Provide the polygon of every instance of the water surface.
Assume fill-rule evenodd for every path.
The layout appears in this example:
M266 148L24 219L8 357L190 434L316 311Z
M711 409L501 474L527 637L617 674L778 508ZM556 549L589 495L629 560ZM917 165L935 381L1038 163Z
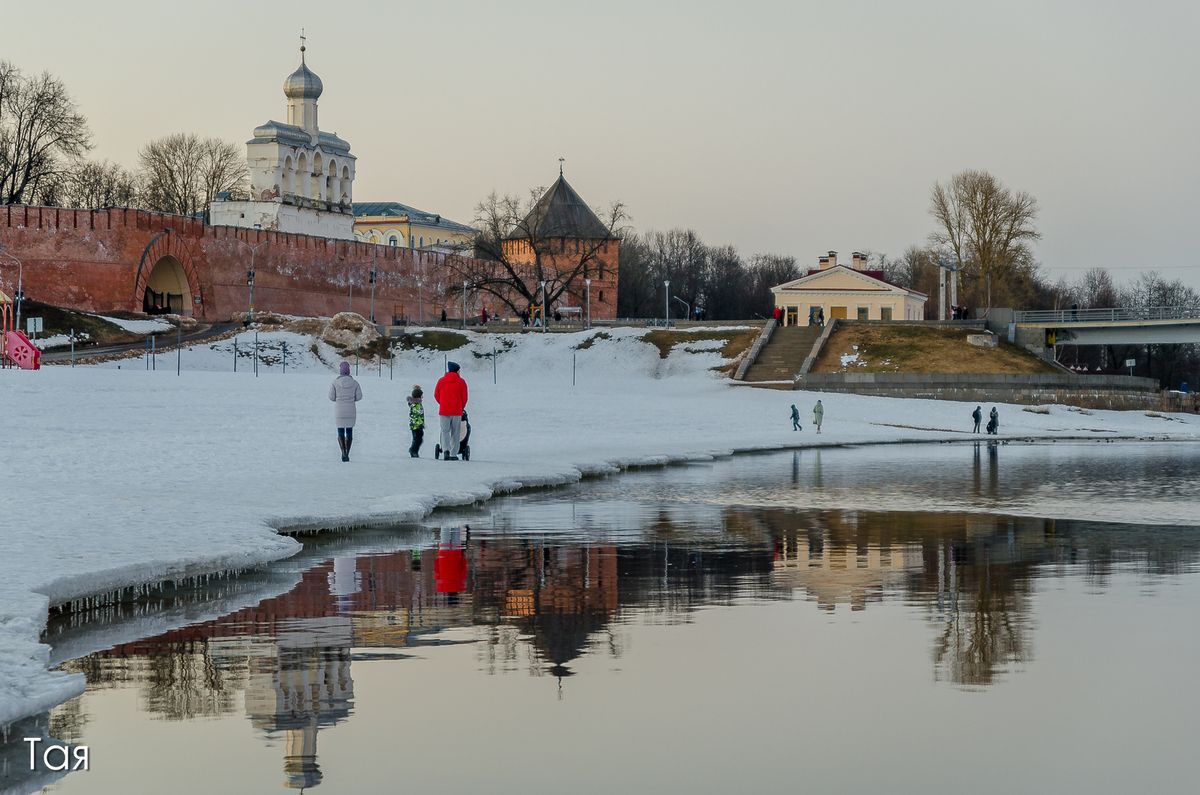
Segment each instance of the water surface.
M327 792L701 792L810 790L824 792L1194 792L1191 756L1200 723L1195 673L1200 660L1200 534L1193 483L1200 450L1184 445L937 446L760 455L626 475L438 514L419 526L322 538L274 570L94 619L66 616L47 632L57 649L104 648L64 664L87 675L88 693L51 713L49 733L90 747L92 770L67 775L51 787L59 792L265 792L304 788ZM146 638L136 631L171 611L205 613L214 617L174 619Z

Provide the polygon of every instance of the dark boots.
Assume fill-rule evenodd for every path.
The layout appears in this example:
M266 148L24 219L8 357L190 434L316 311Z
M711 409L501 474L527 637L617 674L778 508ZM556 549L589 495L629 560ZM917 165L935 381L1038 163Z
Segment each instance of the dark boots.
M349 462L349 454L352 446L353 438L352 434L344 432L342 429L339 429L338 436L339 445L342 455L341 461L345 462Z

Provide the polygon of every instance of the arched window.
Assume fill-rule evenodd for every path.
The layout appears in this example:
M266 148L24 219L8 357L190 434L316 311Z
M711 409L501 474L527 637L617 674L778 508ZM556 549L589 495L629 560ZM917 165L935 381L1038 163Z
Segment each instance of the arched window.
M341 175L340 198L341 202L350 203L352 200L350 172L348 166L343 166Z
M397 236L393 235L389 237L389 245L392 247L396 247L398 244L398 240Z
M313 157L311 174L309 178L311 184L310 193L310 198L317 200L325 199L324 191L323 166L321 155L318 151Z
M424 239L422 235L419 240L419 246L420 248L424 248Z
M284 195L294 195L294 175L293 162L289 154L285 159L282 169L281 178L281 193Z
M305 152L299 155L297 162L296 177L296 194L302 197L309 197L308 186L309 188L308 169L308 165Z

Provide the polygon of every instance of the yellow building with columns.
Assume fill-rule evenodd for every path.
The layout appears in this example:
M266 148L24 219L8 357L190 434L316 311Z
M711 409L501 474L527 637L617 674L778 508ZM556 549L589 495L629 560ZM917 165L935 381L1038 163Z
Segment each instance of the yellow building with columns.
M811 325L820 313L826 323L835 319L896 321L924 319L925 294L891 284L884 279L882 271L868 269L868 256L853 252L851 265L839 264L836 251L829 251L827 255L820 257L818 267L803 277L772 288L774 303L782 312L781 323L786 326Z
M355 238L360 241L392 246L468 255L472 253L478 230L470 226L447 219L439 214L426 212L398 202L354 202L353 207Z

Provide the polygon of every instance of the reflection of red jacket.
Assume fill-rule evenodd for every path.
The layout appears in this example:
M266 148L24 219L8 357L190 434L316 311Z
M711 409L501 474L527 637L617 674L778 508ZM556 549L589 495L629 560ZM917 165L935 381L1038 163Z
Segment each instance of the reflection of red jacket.
M458 372L448 372L439 379L435 386L434 398L439 403L439 416L461 416L467 403L468 397L467 385Z
M460 593L466 591L467 566L465 553L462 548L446 548L438 550L434 566L434 576L437 593Z

